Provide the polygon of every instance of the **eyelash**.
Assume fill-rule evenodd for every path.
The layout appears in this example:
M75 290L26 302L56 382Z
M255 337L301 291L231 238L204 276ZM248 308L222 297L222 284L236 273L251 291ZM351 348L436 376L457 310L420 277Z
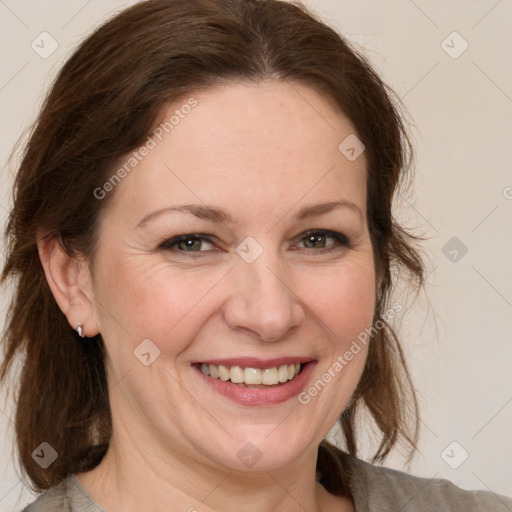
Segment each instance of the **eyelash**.
M351 247L350 242L346 236L340 233L328 230L310 230L302 234L298 241L301 242L308 237L316 235L324 235L328 238L332 238L337 242L327 247L319 249L309 248L304 248L307 250L323 254L331 252L342 247L349 248ZM198 239L210 243L214 243L210 236L202 234L192 234L192 233L174 237L163 241L158 247L160 250L173 251L179 242L190 239ZM194 258L201 257L200 253L209 252L207 251L187 251L178 250L174 251Z

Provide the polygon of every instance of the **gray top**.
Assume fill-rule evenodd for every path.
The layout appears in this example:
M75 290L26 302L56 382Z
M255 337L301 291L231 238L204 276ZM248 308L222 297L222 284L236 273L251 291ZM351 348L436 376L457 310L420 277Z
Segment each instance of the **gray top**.
M470 491L461 489L447 480L420 478L398 471L373 465L352 457L347 457L344 463L349 464L352 475L350 485L355 505L356 512L512 512L512 499L486 491ZM106 512L99 505L95 503L79 483L75 476L71 475L56 486L48 490L25 508L22 512Z

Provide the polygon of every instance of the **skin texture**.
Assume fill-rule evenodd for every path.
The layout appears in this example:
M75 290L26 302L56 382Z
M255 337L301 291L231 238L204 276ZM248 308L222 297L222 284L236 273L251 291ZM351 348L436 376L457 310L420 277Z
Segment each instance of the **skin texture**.
M312 89L304 85L270 81L255 84L235 83L193 95L198 103L115 188L113 200L101 217L98 250L92 272L85 261L69 259L55 242L41 239L38 247L53 294L73 327L83 321L88 337L101 332L107 348L107 367L114 428L109 451L97 469L77 475L82 486L107 511L174 510L248 511L285 510L353 510L349 498L331 496L315 479L316 450L347 404L359 380L366 358L365 346L307 405L294 398L270 407L239 405L210 388L191 365L193 361L231 357L255 357L306 356L317 361L304 389L319 379L372 321L375 303L376 275L366 216L366 175L364 154L350 162L337 147L354 130L348 119ZM142 218L155 210L181 204L205 204L226 210L238 223L214 223L183 212L158 215L137 227ZM353 202L360 212L346 206L299 222L293 216L306 205L342 200ZM177 235L208 234L213 242L196 241L199 251L159 248L160 243ZM146 367L133 353L143 339L150 339L160 350L159 357ZM249 235L264 249L252 264L243 260L235 250ZM308 245L307 231L324 229L343 233L351 243L347 247L324 233L316 244ZM236 455L248 441L260 451L261 459L249 469ZM179 105L175 103L164 116L167 120Z

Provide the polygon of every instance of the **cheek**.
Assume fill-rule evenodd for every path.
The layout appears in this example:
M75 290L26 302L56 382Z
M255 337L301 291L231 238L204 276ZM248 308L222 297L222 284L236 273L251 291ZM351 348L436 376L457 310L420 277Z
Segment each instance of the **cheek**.
M342 344L355 337L372 323L374 314L375 302L375 275L372 261L350 263L338 269L329 268L321 273L317 271L311 281L312 285L307 289L308 305L315 314L325 322L327 331L337 340L335 344Z
M369 337L367 333L372 326L375 306L375 274L372 260L343 266L337 273L330 268L323 277L317 276L316 284L309 302L312 311L325 327L323 333L326 337L318 341L318 348L323 360L318 369L318 377L321 381L304 395L305 404L311 399L319 400L318 405L325 404L325 412L333 421L345 406L356 387L364 367L368 350ZM320 392L327 385L330 390L325 394ZM322 397L315 398L321 393ZM330 420L325 423L330 425Z
M190 332L200 324L196 321L191 324L189 320L205 309L201 303L222 276L223 270L171 269L166 261L153 263L143 256L126 257L109 258L96 278L95 293L98 299L101 329L106 340L115 340L125 348L128 342L133 349L144 339L148 338L154 341L163 352L170 349L174 352L180 351L178 332L182 332L185 326Z
M232 293L230 276L225 276L230 268L223 266L196 268L171 268L166 261L152 262L150 258L139 255L121 258L112 256L102 260L101 271L96 278L101 330L110 352L115 352L129 365L135 362L131 357L135 348L145 339L150 339L157 345L168 364L189 346L208 322L209 318L215 316ZM346 351L353 340L372 323L375 304L375 283L373 262L369 254L355 254L341 265L311 265L292 268L286 280L292 291L290 299L302 304L306 318L301 337L312 337L312 343L325 360L334 360Z
M369 345L361 341L362 335L371 327L374 315L375 301L375 276L372 258L352 260L337 270L330 268L321 275L317 274L309 304L315 317L319 319L318 323L323 326L322 335L317 342L317 348L320 358L314 376L298 397L298 401L304 408L304 414L316 418L316 424L319 430L319 438L325 437L348 403L356 388L365 365Z

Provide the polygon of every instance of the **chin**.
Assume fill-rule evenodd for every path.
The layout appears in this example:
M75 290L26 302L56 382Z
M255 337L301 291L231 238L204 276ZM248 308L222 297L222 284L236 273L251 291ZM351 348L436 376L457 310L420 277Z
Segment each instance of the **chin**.
M212 454L211 450L212 446L208 446L204 454L218 465L222 466L231 471L242 472L251 472L270 471L280 469L294 463L312 449L316 450L321 440L317 441L312 439L309 443L305 438L304 430L296 429L296 435L291 436L283 427L283 432L276 433L280 426L270 428L266 424L259 435L254 433L254 427L251 427L251 435L242 436L238 431L236 438L228 438L221 449L222 444L214 443L218 449Z

